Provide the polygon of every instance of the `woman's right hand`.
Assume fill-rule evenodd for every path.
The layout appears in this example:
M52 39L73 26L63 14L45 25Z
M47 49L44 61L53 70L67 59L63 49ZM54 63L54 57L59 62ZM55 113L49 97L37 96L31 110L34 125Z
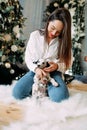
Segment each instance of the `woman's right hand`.
M35 72L38 78L42 79L43 76L46 76L46 72L43 72L45 71L39 68L36 68Z

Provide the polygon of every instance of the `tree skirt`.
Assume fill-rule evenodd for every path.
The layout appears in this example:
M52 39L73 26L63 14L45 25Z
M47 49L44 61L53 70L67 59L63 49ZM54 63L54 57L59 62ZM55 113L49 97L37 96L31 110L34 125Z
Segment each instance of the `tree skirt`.
M83 130L87 130L87 92L85 91L81 91L69 88L70 96L70 98L59 103L56 103L49 100L50 99L46 97L38 100L36 100L32 98L27 98L23 100L17 100L12 97L12 90L16 82L15 81L11 84L13 85L0 85L0 130L41 130L49 130L47 129L54 130Z

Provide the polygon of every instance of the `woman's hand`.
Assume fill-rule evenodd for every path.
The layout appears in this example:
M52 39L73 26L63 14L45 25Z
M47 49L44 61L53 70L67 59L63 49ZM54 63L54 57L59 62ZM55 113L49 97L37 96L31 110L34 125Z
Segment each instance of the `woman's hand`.
M49 62L49 64L50 66L43 69L45 72L52 72L58 69L58 64L53 62Z
M45 71L39 68L36 68L35 72L38 78L42 79L44 75L45 76L46 76L46 72L43 72Z

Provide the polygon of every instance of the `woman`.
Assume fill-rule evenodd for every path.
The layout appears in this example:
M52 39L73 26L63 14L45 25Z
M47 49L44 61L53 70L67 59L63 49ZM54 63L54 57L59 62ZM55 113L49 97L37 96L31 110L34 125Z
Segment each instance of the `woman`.
M44 30L37 30L31 33L26 49L25 54L25 60L26 64L29 69L29 72L22 77L17 83L13 90L13 96L18 99L22 99L27 97L31 95L32 88L33 82L33 78L36 72L36 74L41 78L44 74L46 77L46 72L50 72L52 78L53 78L57 81L59 85L58 87L54 87L52 84L48 84L47 91L49 98L50 99L55 102L59 102L69 97L69 93L65 83L63 80L61 75L72 65L72 60L71 47L72 49L71 42L71 17L70 13L67 9L63 8L58 8L60 9L56 9L49 17L47 21L46 26ZM38 68L35 62L39 60L40 59L49 59L50 63L49 61L50 66L43 69Z

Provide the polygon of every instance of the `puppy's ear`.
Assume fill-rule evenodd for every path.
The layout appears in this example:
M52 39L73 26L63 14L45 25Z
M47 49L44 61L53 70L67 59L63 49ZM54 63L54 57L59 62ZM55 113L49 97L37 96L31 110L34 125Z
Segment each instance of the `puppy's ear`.
M33 61L34 64L36 64L40 61L38 59L37 61Z
M49 67L50 66L48 62L46 63L46 67Z

